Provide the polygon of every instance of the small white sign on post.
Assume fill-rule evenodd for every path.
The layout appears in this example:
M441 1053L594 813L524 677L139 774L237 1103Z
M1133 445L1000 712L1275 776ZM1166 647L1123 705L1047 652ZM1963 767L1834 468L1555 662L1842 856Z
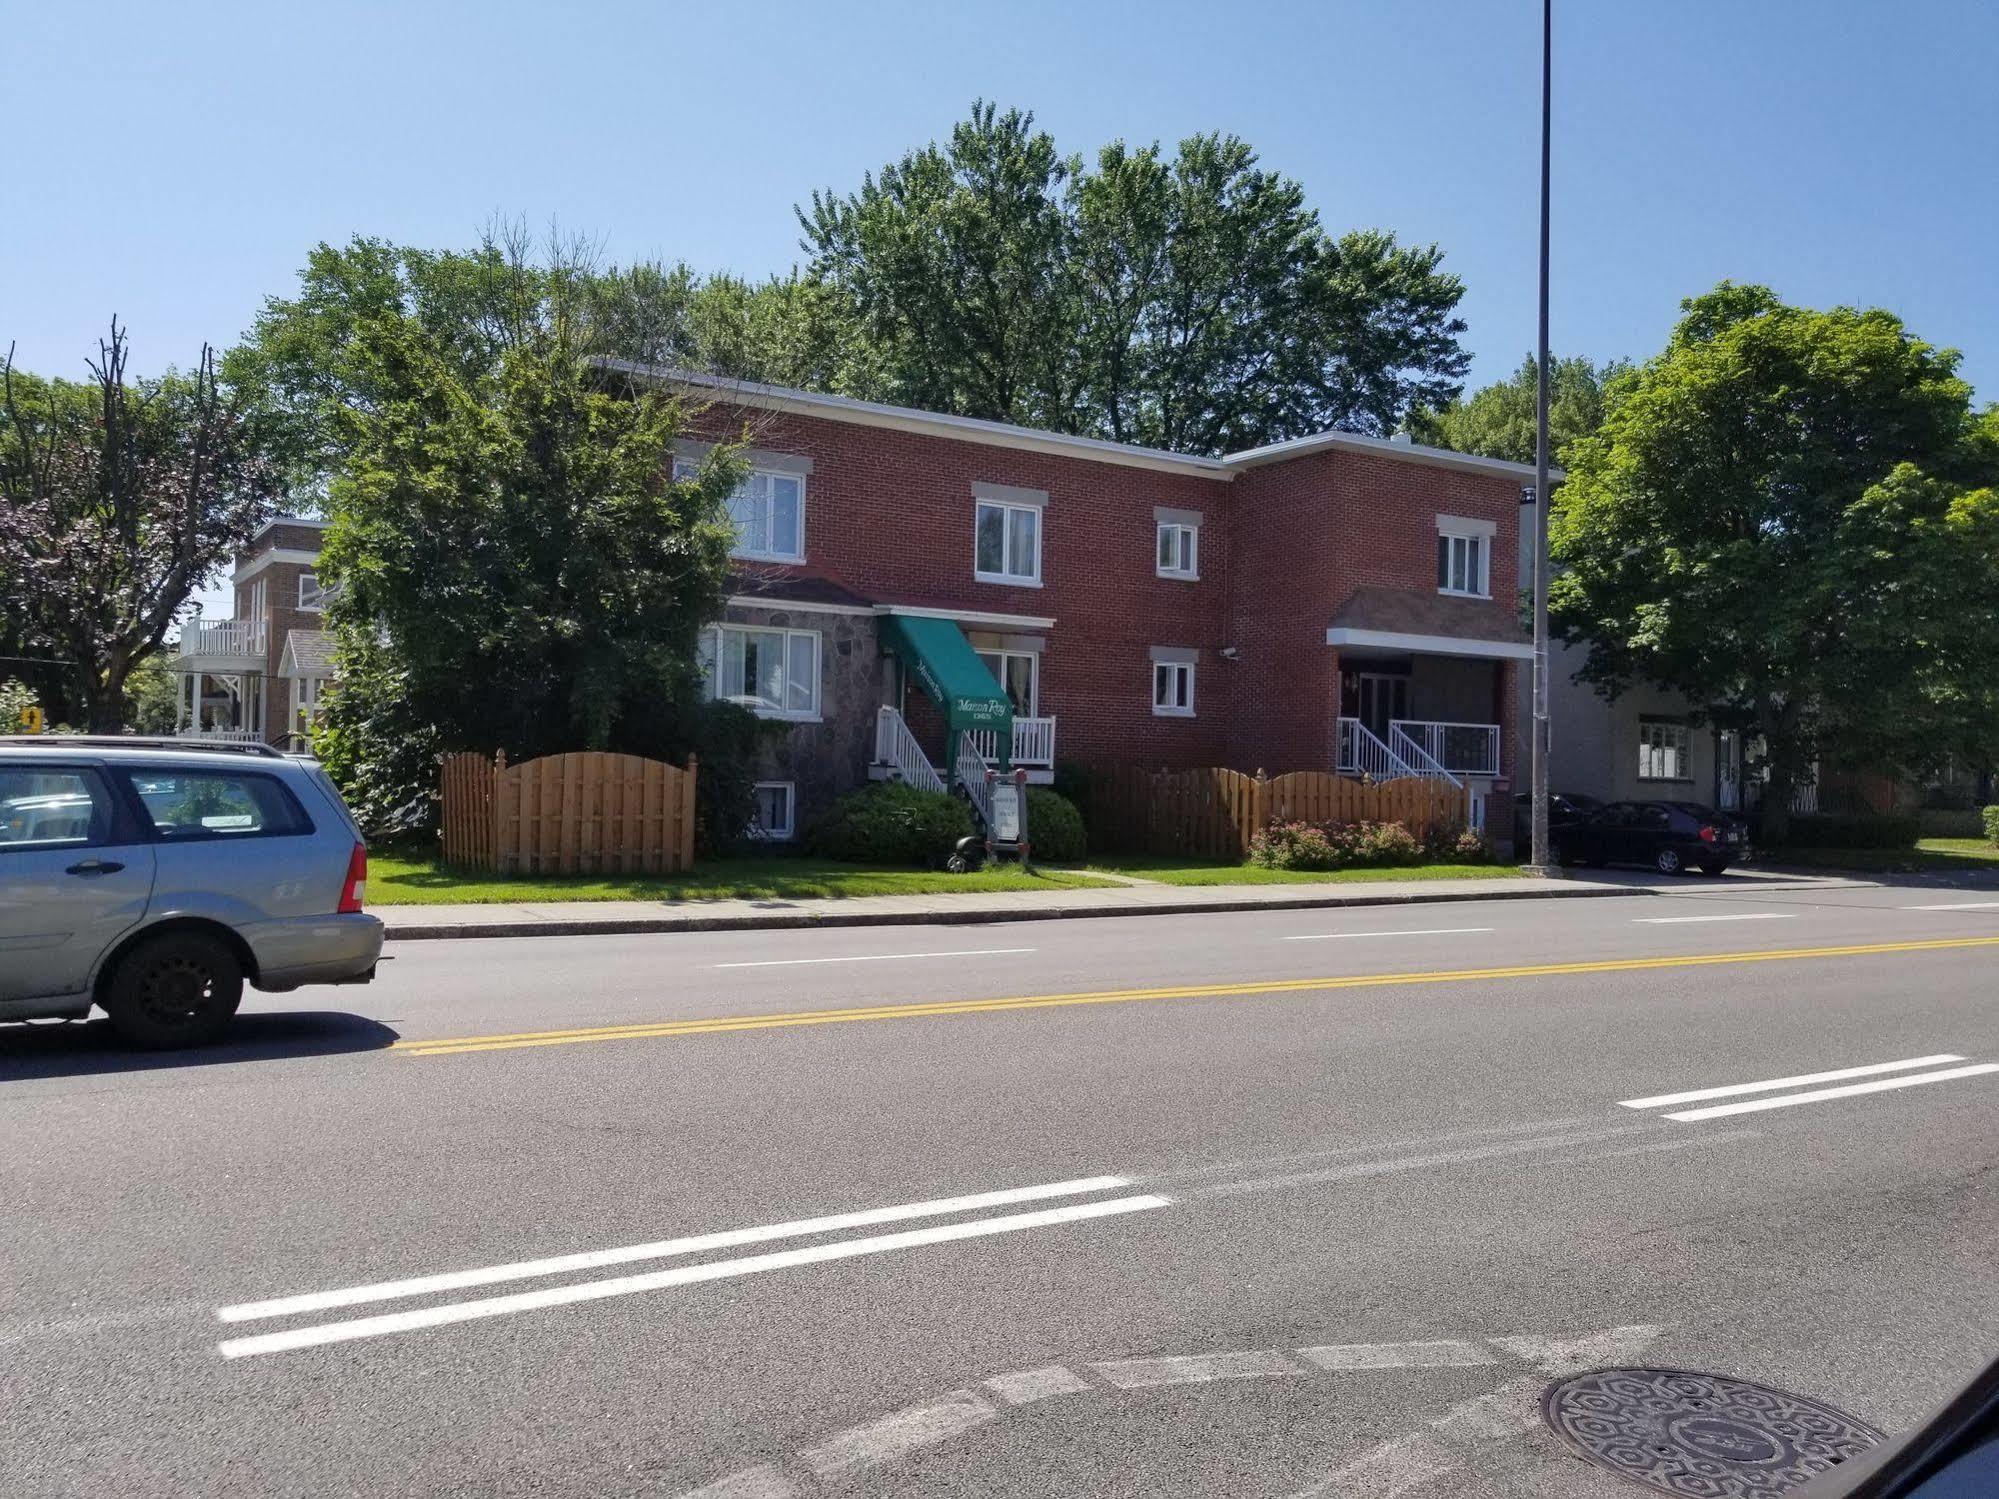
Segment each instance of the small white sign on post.
M1021 841L1019 788L1010 780L998 780L992 786L992 842L1011 846Z

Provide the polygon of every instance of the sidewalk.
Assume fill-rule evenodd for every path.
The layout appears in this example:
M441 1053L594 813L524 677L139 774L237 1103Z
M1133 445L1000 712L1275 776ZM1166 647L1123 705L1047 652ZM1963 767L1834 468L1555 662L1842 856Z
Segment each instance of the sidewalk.
M374 907L392 941L461 938L905 925L950 925L1148 915L1209 913L1242 909L1285 910L1408 905L1475 900L1577 899L1778 888L1825 888L1873 883L1834 876L1738 870L1721 879L1662 880L1641 874L1599 873L1589 878L1561 877L1369 882L1365 884L1192 886L1150 885L1105 889L860 897L814 900L623 901L391 906Z

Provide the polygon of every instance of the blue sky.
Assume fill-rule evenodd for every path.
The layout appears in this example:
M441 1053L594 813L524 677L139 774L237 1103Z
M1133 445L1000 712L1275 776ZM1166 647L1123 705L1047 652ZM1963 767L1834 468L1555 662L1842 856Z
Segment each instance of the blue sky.
M571 4L62 4L3 0L9 133L0 252L0 333L28 368L75 375L113 310L132 326L135 367L151 371L241 335L266 295L285 292L312 243L364 233L437 246L466 244L496 212L592 234L612 259L659 255L757 275L798 258L792 205L944 133L976 95L1033 109L1065 150L1229 130L1304 185L1329 227L1388 226L1408 241L1438 241L1465 282L1475 384L1504 375L1533 344L1538 10L1532 0L1327 0L1314 4ZM1796 302L1885 304L1929 339L1958 346L1983 400L1999 398L1998 8L1988 0L1733 0L1729 3L1558 0L1554 344L1559 351L1642 356L1658 348L1680 298L1726 277L1765 281Z

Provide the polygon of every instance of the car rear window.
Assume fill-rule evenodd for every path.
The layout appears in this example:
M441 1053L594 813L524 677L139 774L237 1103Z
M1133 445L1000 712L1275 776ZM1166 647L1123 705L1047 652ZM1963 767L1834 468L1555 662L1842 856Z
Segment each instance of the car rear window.
M274 777L250 772L148 769L126 773L150 824L160 838L168 841L310 834L313 825L289 790Z
M112 802L94 775L80 770L39 770L17 767L0 767L0 851L92 846L108 841Z

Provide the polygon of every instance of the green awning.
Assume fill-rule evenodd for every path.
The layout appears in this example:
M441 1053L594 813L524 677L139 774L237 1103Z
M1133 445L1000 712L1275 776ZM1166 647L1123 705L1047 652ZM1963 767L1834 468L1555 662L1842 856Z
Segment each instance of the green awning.
M948 619L892 614L881 617L882 643L902 656L911 677L942 710L949 730L1000 729L999 744L1010 743L1012 708L1008 697L972 648L957 624Z

